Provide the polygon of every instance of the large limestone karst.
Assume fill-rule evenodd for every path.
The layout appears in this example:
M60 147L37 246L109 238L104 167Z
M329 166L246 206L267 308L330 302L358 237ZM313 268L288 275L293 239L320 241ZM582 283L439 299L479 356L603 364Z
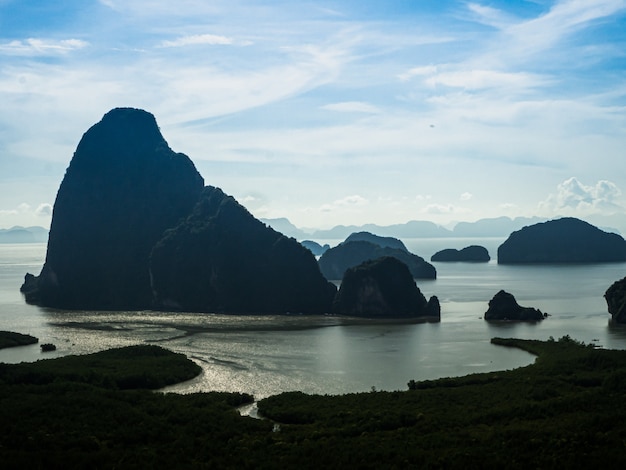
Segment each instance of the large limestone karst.
M79 143L58 191L54 206L45 264L39 277L24 288L27 299L45 306L74 309L139 309L151 306L151 292L147 261L153 246L161 237L165 229L172 227L194 207L204 185L204 181L187 155L173 152L162 136L153 115L145 111L129 108L118 108L109 112L85 133Z
M233 200L215 188L204 188L204 181L188 157L171 150L162 136L153 115L139 109L119 108L111 111L85 133L78 146L59 189L54 207L45 264L39 276L27 275L22 290L28 302L63 309L134 309L167 308L234 313L255 310L255 301L265 300L258 305L262 312L306 311L312 313L324 313L330 310L335 287L323 279L313 255L294 240L282 236L255 219Z
M418 317L435 321L440 321L440 307L438 299L434 295L428 302L417 286L405 263L393 257L384 257L368 261L347 270L333 304L333 312L341 315L376 317Z
M626 241L618 234L605 232L586 222L575 218L563 218L525 227L518 231L512 233L508 238L498 249L498 264L533 263L588 263L626 261Z

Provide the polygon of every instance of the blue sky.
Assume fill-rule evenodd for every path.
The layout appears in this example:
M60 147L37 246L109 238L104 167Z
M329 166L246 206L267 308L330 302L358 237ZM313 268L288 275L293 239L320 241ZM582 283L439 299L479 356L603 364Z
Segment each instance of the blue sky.
M56 191L81 135L113 107L132 106L153 112L170 147L190 156L207 182L234 196L259 218L287 217L298 226L323 228L341 224L390 224L423 219L443 224L500 216L576 216L626 228L626 0L430 1L208 1L88 0L60 1L0 0L0 227L49 224Z

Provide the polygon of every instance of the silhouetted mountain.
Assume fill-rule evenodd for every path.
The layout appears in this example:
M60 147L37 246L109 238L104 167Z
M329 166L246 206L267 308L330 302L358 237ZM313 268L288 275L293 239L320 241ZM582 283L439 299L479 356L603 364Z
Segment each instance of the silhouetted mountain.
M331 247L327 244L324 244L323 246L318 243L314 241L308 240L304 240L300 242L304 247L308 249L316 256L320 256L327 251Z
M293 239L288 239L255 219L234 200L215 188L204 188L203 180L188 157L172 151L164 140L152 115L142 110L119 108L111 111L85 133L79 144L59 189L54 207L46 260L40 276L27 275L22 289L27 301L45 306L72 309L131 309L164 308L227 312L258 311L280 313L290 311L329 312L335 288L323 278L312 254Z
M440 321L440 309L438 299L433 296L428 303L416 284L408 268L404 263L393 257L384 257L374 260L365 262L346 271L333 305L333 312L338 314L354 316L415 317L426 317Z
M275 218L271 219L261 218L259 220L272 228L277 231L289 237L292 237L301 240L310 236L307 232L299 228L294 225L286 218Z
M431 257L431 262L490 262L490 256L487 249L481 246L472 245L459 250L450 248L439 251Z
M392 237L384 237L380 236L367 232L357 232L349 235L344 242L345 243L356 241L366 241L380 246L384 248L390 248L397 249L408 252L407 248L402 241L396 238Z
M448 237L452 235L450 231L434 223L425 221L411 221L404 224L397 224L386 226L381 226L374 224L368 224L360 226L345 226L341 225L327 230L318 230L309 235L310 238L317 239L344 239L351 234L357 232L366 232L375 233L381 236L389 236L403 238L427 238Z
M48 230L42 227L37 226L27 227L22 227L16 226L9 229L0 229L0 243L42 243L48 241Z
M563 218L529 226L512 233L509 237L498 249L498 264L527 263L572 263L626 261L626 242L620 235L605 232L584 221L573 218Z
M237 313L308 313L312 314L329 312L337 288L322 277L313 254L292 238L288 238L257 220L241 205L217 188L206 187L200 200L189 217L174 229L168 231L152 252L150 263L150 274L157 307L170 310Z
M407 251L406 248L402 249L379 245L370 241L346 241L332 248L324 253L319 260L319 265L323 275L330 280L337 280L342 279L347 270L369 260L390 256L398 259L407 265L411 274L415 278L432 279L436 279L436 269L422 258ZM372 236L371 240L376 240L378 237Z

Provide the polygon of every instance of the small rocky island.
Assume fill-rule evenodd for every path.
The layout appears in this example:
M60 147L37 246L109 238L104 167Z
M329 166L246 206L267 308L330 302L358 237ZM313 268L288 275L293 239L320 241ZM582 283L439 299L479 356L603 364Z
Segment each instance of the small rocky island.
M374 260L368 261L347 270L333 304L333 312L341 315L396 318L417 317L433 321L440 321L440 305L436 296L431 297L428 302L416 284L407 266L396 258L392 257L384 257Z
M325 252L319 259L319 264L322 274L329 280L338 280L342 279L347 270L357 266L366 261L384 257L392 257L398 259L408 266L411 276L416 279L436 279L436 269L421 257L409 252L401 241L388 237L381 237L368 233L359 233L350 236L343 242Z
M256 219L242 206L217 188L204 186L204 181L189 158L170 149L160 132L154 116L146 111L129 108L118 108L109 112L85 133L77 147L58 192L54 207L45 263L39 277L28 273L21 289L27 302L62 309L115 310L157 309L233 313L328 313L337 288L323 277L313 254L294 239L285 237Z
M439 251L432 256L430 262L489 262L491 258L487 249L481 246L476 245L472 245L459 250L450 248Z
M498 249L498 264L547 263L586 263L617 262L626 261L626 241L618 234L605 232L586 222L575 218L563 218L525 227L518 231L512 233L508 238Z
M540 321L547 317L547 314L543 313L539 310L534 308L520 306L513 295L501 289L489 302L489 306L487 311L484 315L484 320L491 321L529 321L533 322Z
M626 324L626 277L620 280L613 283L607 290L604 295L608 308L608 312L611 314L613 323Z

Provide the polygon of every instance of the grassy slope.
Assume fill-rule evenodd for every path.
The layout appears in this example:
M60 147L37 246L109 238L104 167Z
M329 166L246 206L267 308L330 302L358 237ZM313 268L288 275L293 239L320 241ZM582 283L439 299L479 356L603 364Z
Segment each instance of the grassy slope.
M294 468L376 468L437 467L528 468L615 467L626 462L626 408L626 351L596 350L567 338L557 341L493 340L500 345L520 347L538 355L537 363L517 370L411 383L413 390L312 397L298 392L286 393L260 401L260 411L280 424L280 432L272 432L273 423L239 416L234 407L251 399L246 394L206 393L183 396L150 392L144 389L197 374L196 366L182 356L153 347L126 348L78 358L61 358L30 364L0 365L0 458L5 469L32 466L108 468Z

